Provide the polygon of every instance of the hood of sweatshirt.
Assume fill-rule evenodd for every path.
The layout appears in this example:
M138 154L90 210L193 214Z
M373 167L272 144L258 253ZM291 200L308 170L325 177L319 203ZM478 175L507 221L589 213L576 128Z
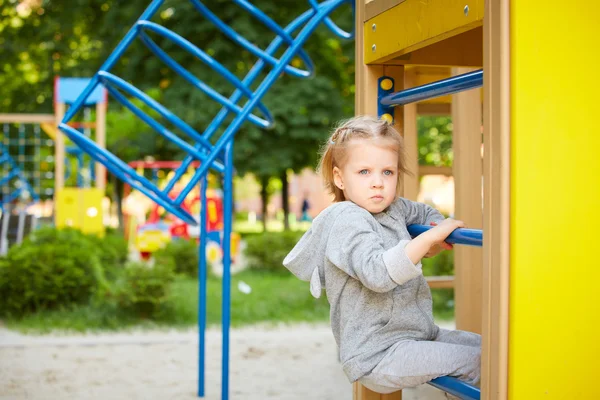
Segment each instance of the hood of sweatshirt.
M296 245L283 261L283 265L297 277L304 281L310 282L310 292L315 298L319 298L323 289L325 284L323 271L326 258L325 253L330 231L335 221L344 211L357 206L352 203L347 201L336 203L324 210L313 220L311 227L302 237Z

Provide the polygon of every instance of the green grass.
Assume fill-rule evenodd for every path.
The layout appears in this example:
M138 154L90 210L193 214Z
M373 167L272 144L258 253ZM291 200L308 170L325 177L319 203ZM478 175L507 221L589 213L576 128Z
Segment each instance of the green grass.
M82 332L107 330L189 328L196 325L198 309L198 285L195 279L179 276L172 284L169 300L154 320L144 319L105 304L99 305L89 304L59 310L43 311L28 315L20 319L8 318L3 321L6 327L25 333L48 333L54 331ZM329 306L324 294L320 299L315 299L310 295L308 283L299 280L288 273L275 274L266 272L244 271L232 277L231 294L231 324L235 327L259 323L263 323L328 322L329 316ZM221 280L217 278L209 278L207 285L207 325L219 325L221 321ZM434 315L437 320L451 320L454 316L452 305L448 300L448 289L433 290L434 304ZM245 294L238 290L238 284L241 280L252 288L251 294Z
M172 285L170 298L155 320L145 320L107 305L84 305L60 310L44 311L28 315L20 319L8 318L3 321L8 328L28 333L46 333L54 330L77 331L118 330L132 328L183 328L195 326L197 320L198 306L198 289L197 280L179 276ZM260 323L327 322L329 315L329 307L324 295L316 300L310 295L308 283L299 280L290 274L274 274L245 271L232 277L231 294L231 326L239 326ZM210 278L207 283L207 324L216 325L221 323L221 279ZM240 280L252 288L251 294L244 294L237 289Z

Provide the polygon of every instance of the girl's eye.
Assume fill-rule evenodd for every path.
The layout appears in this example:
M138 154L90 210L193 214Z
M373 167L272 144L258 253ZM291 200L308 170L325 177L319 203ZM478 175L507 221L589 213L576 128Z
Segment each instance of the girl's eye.
M387 171L384 171L384 175L390 176L393 175L393 171L389 170L385 170Z
M368 174L368 170L364 169L360 171L359 170L359 174L365 175Z

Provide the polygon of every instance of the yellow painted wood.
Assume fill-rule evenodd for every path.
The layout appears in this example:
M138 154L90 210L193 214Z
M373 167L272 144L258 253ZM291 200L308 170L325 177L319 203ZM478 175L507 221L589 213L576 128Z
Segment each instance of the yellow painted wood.
M598 265L598 211L600 207L600 170L597 99L600 88L600 79L592 68L600 63L598 48L600 3L587 1L545 2L510 1L511 38L511 241L509 357L509 399L600 399L600 386L597 381L597 367L600 354L600 306L595 283L600 280L600 269ZM560 52L566 53L569 57L559 57Z
M55 197L55 224L58 228L69 227L80 229L83 233L91 233L100 235L104 235L104 228L102 214L102 205L103 191L96 188L74 188L69 187L57 189Z
M367 64L380 63L459 34L482 25L484 10L484 0L426 0L407 0L365 22L364 27L364 59ZM466 16L464 10L465 5L469 5L469 11Z

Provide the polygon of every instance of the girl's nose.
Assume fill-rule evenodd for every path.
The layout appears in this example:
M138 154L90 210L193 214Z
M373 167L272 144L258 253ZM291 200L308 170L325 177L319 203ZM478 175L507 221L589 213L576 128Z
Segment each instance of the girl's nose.
M374 188L382 188L383 186L383 179L381 179L381 177L376 176L378 177L374 177L371 183L371 187Z

